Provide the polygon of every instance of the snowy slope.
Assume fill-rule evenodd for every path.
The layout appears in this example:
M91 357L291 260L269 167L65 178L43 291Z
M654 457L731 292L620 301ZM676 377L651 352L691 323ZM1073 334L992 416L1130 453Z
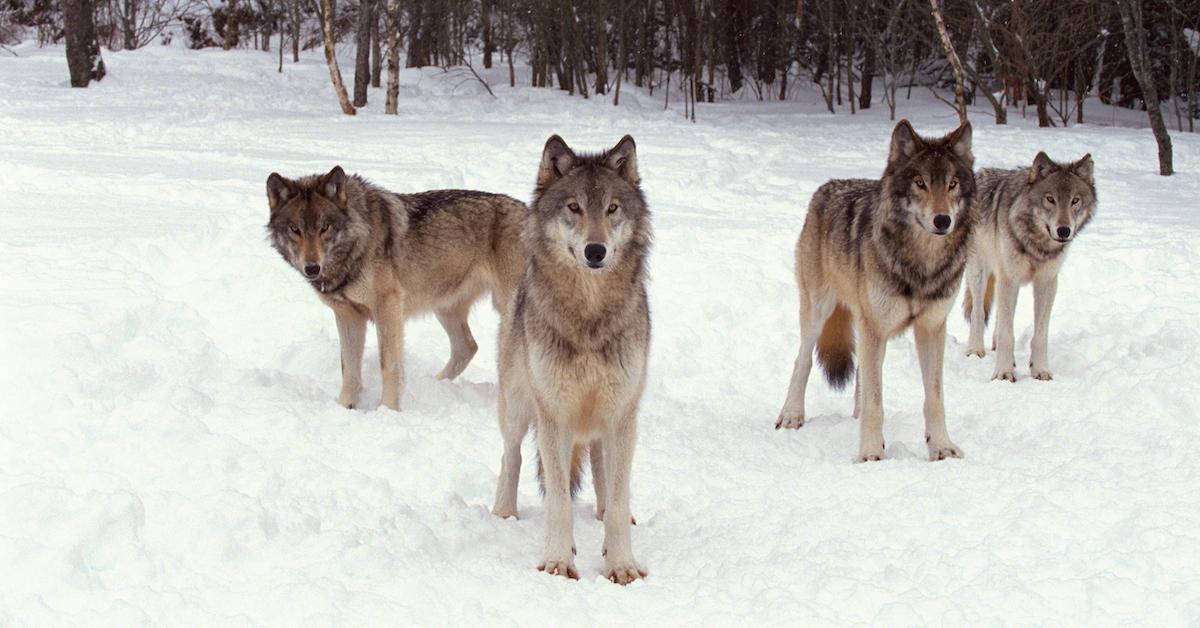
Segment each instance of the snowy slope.
M695 126L647 95L626 89L622 108L529 88L510 89L496 70L497 100L471 82L433 70L404 72L399 117L382 116L382 90L356 119L338 115L325 68L315 56L277 75L270 53L158 50L106 54L111 78L87 90L68 90L62 50L24 47L20 58L0 57L0 356L0 625L45 624L596 624L1092 624L1197 625L1200 621L1200 426L1200 292L1200 138L1175 134L1176 177L1156 177L1152 137L1145 129L996 127L978 110L975 151L979 165L1022 166L1041 148L1062 159L1094 154L1101 205L1065 267L1051 326L1051 381L990 382L992 359L965 358L966 323L954 315L946 362L948 425L967 458L933 464L924 460L919 372L910 338L892 341L885 366L886 462L853 466L858 434L849 397L813 378L809 424L795 433L772 430L798 343L792 250L810 193L827 178L878 175L891 125L882 106L858 116L824 114L817 103L702 105ZM602 580L601 524L592 519L590 489L576 506L579 583L538 574L544 510L528 465L521 484L520 521L500 521L489 514L502 447L495 419L494 311L481 303L470 318L482 350L459 382L435 382L449 345L431 318L408 327L409 384L402 411L347 411L336 405L338 346L331 314L265 243L264 179L273 169L294 176L342 164L398 191L470 186L528 198L542 144L552 132L579 148L601 148L633 133L657 235L651 270L655 336L633 481L634 551L651 576L625 589ZM954 126L953 111L927 98L900 105L921 132L942 132ZM1018 366L1026 365L1033 310L1026 290L1017 315ZM364 401L379 399L374 339L368 341Z

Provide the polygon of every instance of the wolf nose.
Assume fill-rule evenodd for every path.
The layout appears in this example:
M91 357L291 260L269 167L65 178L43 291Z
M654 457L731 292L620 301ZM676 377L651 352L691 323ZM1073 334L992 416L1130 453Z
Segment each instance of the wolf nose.
M1064 226L1059 226L1057 229L1057 235L1060 240L1064 240L1068 239L1071 235L1072 231L1070 227Z
M936 214L933 219L933 226L940 231L946 231L952 223L952 220L950 216L946 214Z
M306 264L304 267L304 272L306 276L310 278L314 278L318 276L322 267L318 264Z
M596 266L600 264L605 259L607 252L605 245L598 243L588 243L584 249L584 255L589 265Z

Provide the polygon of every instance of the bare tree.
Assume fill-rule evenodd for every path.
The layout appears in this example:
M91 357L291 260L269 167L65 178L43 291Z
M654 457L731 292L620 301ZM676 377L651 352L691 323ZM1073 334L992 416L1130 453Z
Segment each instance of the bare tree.
M66 41L66 54L72 87L87 87L90 81L101 81L107 73L102 59L94 21L94 9L92 0L62 0L63 23Z
M371 74L370 67L370 47L373 16L373 0L360 0L358 8L357 27L357 44L354 80L354 97L353 106L358 107L363 107L367 105L368 88L370 83Z
M1135 77L1140 87L1147 112L1150 120L1152 131L1157 143L1160 174L1164 176L1173 175L1172 143L1163 118L1154 75L1151 73L1149 54L1147 47L1141 0L1116 0L1121 14L1127 53Z
M321 0L322 16L321 14L325 56L329 73L343 113L347 115L356 115L356 109L351 103L342 79L336 56L334 32L334 8L331 0Z
M931 9L946 56L953 70L955 81L955 91L960 123L967 123L966 101L964 85L964 72L962 63L954 48L946 28L945 23L939 4L939 0L930 0Z

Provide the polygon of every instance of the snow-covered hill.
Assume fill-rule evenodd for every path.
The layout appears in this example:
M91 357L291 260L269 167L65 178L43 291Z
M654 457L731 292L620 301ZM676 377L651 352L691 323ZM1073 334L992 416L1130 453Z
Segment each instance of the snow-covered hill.
M949 429L967 458L932 464L923 459L920 374L910 337L892 341L885 366L886 462L854 466L857 432L849 398L813 378L809 424L794 433L773 430L798 342L792 251L810 194L826 178L879 175L891 126L881 105L862 115L827 115L816 101L701 105L696 125L626 85L621 108L544 89L508 88L497 69L495 100L471 80L438 70L404 71L399 117L382 116L382 90L356 118L339 116L324 66L315 56L277 75L272 54L156 49L106 55L111 77L87 90L68 90L62 50L24 47L0 66L0 624L411 624L760 625L1102 624L1195 625L1200 619L1200 333L1200 137L1175 134L1176 177L1158 178L1148 130L1093 126L1040 130L1021 120L998 128L978 109L975 151L979 165L1022 166L1041 148L1060 160L1094 154L1101 206L1066 263L1050 331L1051 381L991 382L992 359L965 358L966 323L952 318L945 377ZM339 348L331 314L265 243L265 179L272 170L293 176L341 165L399 191L472 186L528 199L542 143L554 132L578 148L602 148L632 132L658 235L651 266L654 343L633 479L634 551L651 575L625 589L601 578L601 524L592 519L590 489L576 505L579 583L538 573L544 512L529 465L522 479L518 522L489 515L502 446L495 418L494 311L480 303L471 316L482 350L459 382L435 382L449 345L433 319L409 325L404 411L347 411L336 405ZM900 113L929 135L955 126L952 110L927 98L902 104ZM1025 366L1032 327L1031 294L1023 292L1017 318L1018 366ZM368 341L365 401L380 397L374 339Z

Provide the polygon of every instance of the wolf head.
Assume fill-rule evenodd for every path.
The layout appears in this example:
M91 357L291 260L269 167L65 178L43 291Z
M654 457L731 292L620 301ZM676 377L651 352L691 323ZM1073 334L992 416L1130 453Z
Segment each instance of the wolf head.
M1053 161L1043 152L1039 152L1030 168L1024 204L1051 240L1063 245L1067 244L1093 216L1096 202L1096 193L1094 181L1094 165L1090 153L1073 163L1061 164Z
M918 136L906 119L896 125L892 135L887 167L884 174L893 209L905 213L923 229L935 235L946 235L964 222L971 209L971 200L975 192L971 144L972 130L970 124L966 123L942 138L931 139Z
M290 180L276 173L270 174L265 185L270 208L270 217L267 227L273 247L319 291L326 292L341 283L345 270L343 262L355 245L355 233L363 230L361 218L355 219L350 211L347 190L348 179L341 166L335 166L329 173Z
M546 142L539 167L530 227L526 228L526 245L530 251L590 272L600 273L619 266L626 260L639 260L649 244L648 212L640 188L635 141L627 134L612 148L597 155L578 155L556 134Z

